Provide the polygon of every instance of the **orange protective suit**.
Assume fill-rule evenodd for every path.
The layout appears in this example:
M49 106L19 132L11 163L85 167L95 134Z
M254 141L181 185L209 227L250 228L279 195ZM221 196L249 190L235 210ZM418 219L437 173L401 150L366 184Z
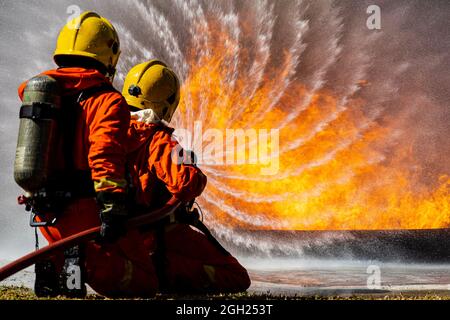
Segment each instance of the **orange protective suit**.
M158 123L145 123L132 120L129 132L129 149L128 162L132 166L131 170L134 184L137 189L136 196L137 203L149 207L159 207L167 201L172 195L183 202L187 202L200 195L206 185L206 177L197 166L178 163L174 153L182 149L172 137L173 129ZM204 234L185 224L176 223L167 226L164 236L164 252L165 262L164 269L166 285L165 291L172 292L187 292L191 293L212 292L237 292L244 291L250 286L250 280L247 272L234 257L225 254L212 244ZM154 233L146 233L147 243L150 251L155 250L156 246Z
M93 179L96 191L125 192L126 188L125 170L126 152L125 146L130 119L128 106L120 93L113 91L97 92L80 103L81 109L76 120L75 144L73 151L75 170L89 170ZM154 294L157 281L153 271L153 267L149 260L145 258L147 251L143 245L138 246L145 241L137 231L131 232L115 244L101 246L95 243L87 244L85 253L87 276L87 282L92 288L100 293L108 296L123 295L133 295L148 296ZM62 213L58 213L58 223L54 226L40 228L43 235L51 243L87 229L100 225L99 210L95 198L74 199ZM43 73L57 79L63 89L63 94L76 95L86 89L110 83L108 79L96 70L89 70L81 68L61 68L56 70L50 70ZM58 270L62 267L63 259L62 254L54 258ZM19 87L19 97L22 98L26 82ZM132 275L137 275L138 284Z
M120 93L111 91L95 94L81 103L81 112L76 120L75 144L73 152L75 170L90 170L97 191L124 192L126 187L125 172L125 147L126 135L129 125L129 112L126 102ZM55 70L50 70L42 73L56 79L62 87L64 95L75 95L86 89L106 84L110 84L109 80L98 71L79 68L60 68ZM22 99L24 89L27 83L25 82L19 86L19 97Z
M173 129L165 126L152 123L147 124L139 121L132 120L128 134L128 162L131 167L131 171L133 178L133 184L137 187L136 192L136 202L146 207L160 207L173 195L182 202L187 202L200 195L206 185L207 178L197 167L190 165L178 164L173 158L172 152L181 150L178 143L171 137Z

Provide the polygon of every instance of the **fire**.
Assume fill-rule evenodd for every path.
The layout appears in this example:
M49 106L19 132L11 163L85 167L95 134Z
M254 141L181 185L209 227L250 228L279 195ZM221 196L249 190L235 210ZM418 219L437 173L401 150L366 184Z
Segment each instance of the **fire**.
M216 32L209 46L210 54L199 57L197 52L191 53L190 74L183 84L179 115L174 124L192 130L194 120L201 120L204 128L215 128L220 130L244 128L266 129L279 128L279 172L275 176L260 176L260 170L265 164L201 166L209 178L209 186L201 199L202 205L220 223L232 228L304 230L407 229L443 228L450 227L450 179L447 175L436 176L434 184L424 183L420 180L421 169L412 152L412 141L408 139L408 133L399 131L394 120L380 114L370 114L364 107L367 102L354 98L345 99L325 90L313 90L296 80L286 84L285 80L289 77L291 53L286 51L279 59L280 63L265 70L261 85L255 86L252 78L236 72L235 68L244 68L252 57L245 57L236 62L235 45L225 32ZM368 80L360 79L356 84L363 90L368 84ZM246 151L258 147L250 142Z

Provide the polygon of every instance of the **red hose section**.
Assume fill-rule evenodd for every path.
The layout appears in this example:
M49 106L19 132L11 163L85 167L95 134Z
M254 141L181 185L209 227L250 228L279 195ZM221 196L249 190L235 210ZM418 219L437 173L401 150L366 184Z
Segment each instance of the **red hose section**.
M0 281L1 281L14 274L34 264L40 260L48 257L60 250L87 241L93 240L97 237L101 227L95 227L60 240L40 249L30 253L0 268ZM146 214L130 219L127 223L127 228L134 228L140 226L154 223L166 217L174 211L180 204L179 200L173 197L163 206L163 207Z

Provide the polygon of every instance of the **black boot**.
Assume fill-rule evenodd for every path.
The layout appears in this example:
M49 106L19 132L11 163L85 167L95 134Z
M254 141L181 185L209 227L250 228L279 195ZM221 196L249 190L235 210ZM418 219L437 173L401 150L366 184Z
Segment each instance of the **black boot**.
M60 291L59 288L58 277L55 266L53 262L49 260L45 260L35 263L35 274L36 275L34 287L34 291L37 297L53 297L59 295Z
M80 246L74 246L64 251L65 262L60 277L60 287L62 294L68 297L75 298L84 298L87 294L86 290L85 279L84 263L83 254L82 250Z

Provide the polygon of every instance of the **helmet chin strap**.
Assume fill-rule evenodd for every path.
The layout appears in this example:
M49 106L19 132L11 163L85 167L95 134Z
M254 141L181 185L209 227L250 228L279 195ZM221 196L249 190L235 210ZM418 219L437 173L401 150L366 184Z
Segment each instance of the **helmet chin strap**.
M114 79L116 72L116 68L112 66L109 66L107 69L107 73L105 75L110 81L112 83Z
M163 121L167 122L167 124L170 123L171 120L173 116L174 112L171 112L173 113L168 115L169 111L171 109L167 110L166 115L163 117L164 119L168 116L168 119Z

